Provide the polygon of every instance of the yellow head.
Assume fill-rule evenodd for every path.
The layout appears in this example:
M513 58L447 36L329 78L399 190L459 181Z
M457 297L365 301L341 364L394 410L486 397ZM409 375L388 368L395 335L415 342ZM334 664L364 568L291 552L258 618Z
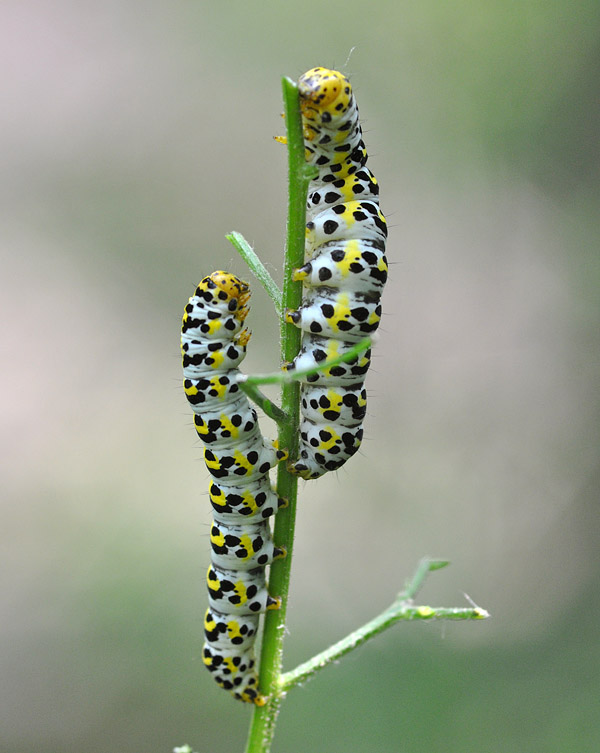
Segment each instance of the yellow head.
M352 97L352 90L349 80L340 72L322 67L317 67L308 71L299 78L298 85L302 115L308 120L318 119L325 123L329 122L346 112Z

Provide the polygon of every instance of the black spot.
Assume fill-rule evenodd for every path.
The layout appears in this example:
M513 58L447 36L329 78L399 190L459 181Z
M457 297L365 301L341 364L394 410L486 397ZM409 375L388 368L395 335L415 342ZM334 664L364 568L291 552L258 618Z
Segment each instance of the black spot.
M225 579L222 579L219 584L222 591L226 593L234 590L235 586L232 582Z
M334 233L338 228L340 224L333 220L327 220L323 226L323 230L326 235L330 235Z
M382 218L377 215L374 218L375 223L384 236L385 238L388 235L387 224Z
M352 152L350 156L350 161L357 163L362 167L367 162L367 156L365 150L364 142L362 140L359 144Z
M366 320L369 316L369 309L365 307L357 307L352 309L351 310L351 314L357 321L361 322Z

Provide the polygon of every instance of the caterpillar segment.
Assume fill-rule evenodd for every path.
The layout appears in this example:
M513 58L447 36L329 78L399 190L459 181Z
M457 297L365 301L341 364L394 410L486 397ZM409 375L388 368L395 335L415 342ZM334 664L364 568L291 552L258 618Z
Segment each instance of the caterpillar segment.
M295 271L293 277L304 285L303 300L300 309L285 312L286 320L301 329L303 334L300 352L293 363L285 365L288 371L310 369L349 350L358 341L377 330L381 317L380 298L387 278L388 268L385 252L387 225L379 206L379 184L366 164L368 157L362 134L356 102L350 83L340 72L318 66L301 76L298 83L306 162L318 168L318 174L310 183L307 201L307 217L304 265ZM299 458L289 466L292 472L306 479L313 479L340 468L359 448L363 434L362 424L366 411L365 377L370 364L371 349L352 360L301 378L301 420Z
M272 489L269 470L287 457L287 453L261 435L257 414L238 385L239 365L245 356L250 332L243 326L249 310L250 289L247 283L226 272L218 271L202 279L184 310L181 338L185 393L194 413L194 426L204 445L204 459L211 478L209 493L213 514L210 537L211 561L207 576L208 604L204 625L203 661L217 683L241 701L262 705L267 701L259 691L254 646L261 613L280 607L280 600L268 594L264 569L274 560L285 555L285 550L273 544L269 519L286 503Z

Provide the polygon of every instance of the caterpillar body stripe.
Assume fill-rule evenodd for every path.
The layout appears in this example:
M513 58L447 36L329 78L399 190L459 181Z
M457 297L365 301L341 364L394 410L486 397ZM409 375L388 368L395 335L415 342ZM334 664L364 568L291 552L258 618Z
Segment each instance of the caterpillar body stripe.
M286 320L303 330L301 352L286 369L309 369L350 349L353 344L376 331L381 317L380 299L388 271L385 249L387 234L386 221L379 207L379 185L367 166L367 153L362 137L357 105L348 79L337 71L316 67L300 77L298 84L307 163L317 167L319 172L308 188L305 265L295 271L293 279L304 283L303 305L297 310L286 312ZM303 378L301 392L301 417L299 459L289 467L300 477L312 479L339 468L357 451L362 439L362 422L366 412L365 376L370 364L371 351L367 351L355 359Z
M205 445L204 458L212 479L209 491L214 518L210 532L211 562L207 577L209 604L204 623L205 639L202 660L219 685L241 700L263 706L265 699L258 690L258 677L255 668L254 644L261 612L279 607L279 600L268 594L264 568L286 552L273 544L269 520L284 503L270 486L269 470L288 455L261 435L257 415L237 383L238 367L244 358L250 335L244 324L249 308L250 287L238 278L224 271L217 271L202 280L187 305L183 317L181 339L185 394L194 412L195 429Z

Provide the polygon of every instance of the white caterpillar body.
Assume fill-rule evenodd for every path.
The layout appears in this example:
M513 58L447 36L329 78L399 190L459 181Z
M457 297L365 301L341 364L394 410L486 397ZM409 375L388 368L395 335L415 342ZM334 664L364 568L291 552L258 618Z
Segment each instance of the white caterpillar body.
M283 503L270 486L269 470L287 455L261 436L257 415L237 383L238 367L245 356L249 333L243 326L248 310L249 286L227 272L216 272L200 282L184 313L181 338L185 392L194 412L195 429L205 445L204 458L211 476L210 495L214 520L211 527L211 563L207 578L209 605L205 620L204 663L220 686L229 691L239 700L263 705L265 700L258 690L258 678L255 668L254 643L261 613L279 606L279 600L271 597L266 588L265 567L286 553L272 544L269 520Z
M367 158L356 103L349 81L340 72L316 67L303 75L298 83L307 163L318 167L320 173L310 184L307 203L306 264L294 272L294 279L303 282L305 288L302 306L298 310L286 312L286 319L303 330L302 350L287 370L305 370L347 352L360 340L376 331L381 317L380 297L387 278L385 247L387 232L385 219L379 208L379 189L376 179L365 165ZM352 360L303 378L301 392L301 419L299 459L291 465L291 471L304 478L312 479L339 468L359 449L363 433L362 424L366 411L365 376L370 364L371 349Z

